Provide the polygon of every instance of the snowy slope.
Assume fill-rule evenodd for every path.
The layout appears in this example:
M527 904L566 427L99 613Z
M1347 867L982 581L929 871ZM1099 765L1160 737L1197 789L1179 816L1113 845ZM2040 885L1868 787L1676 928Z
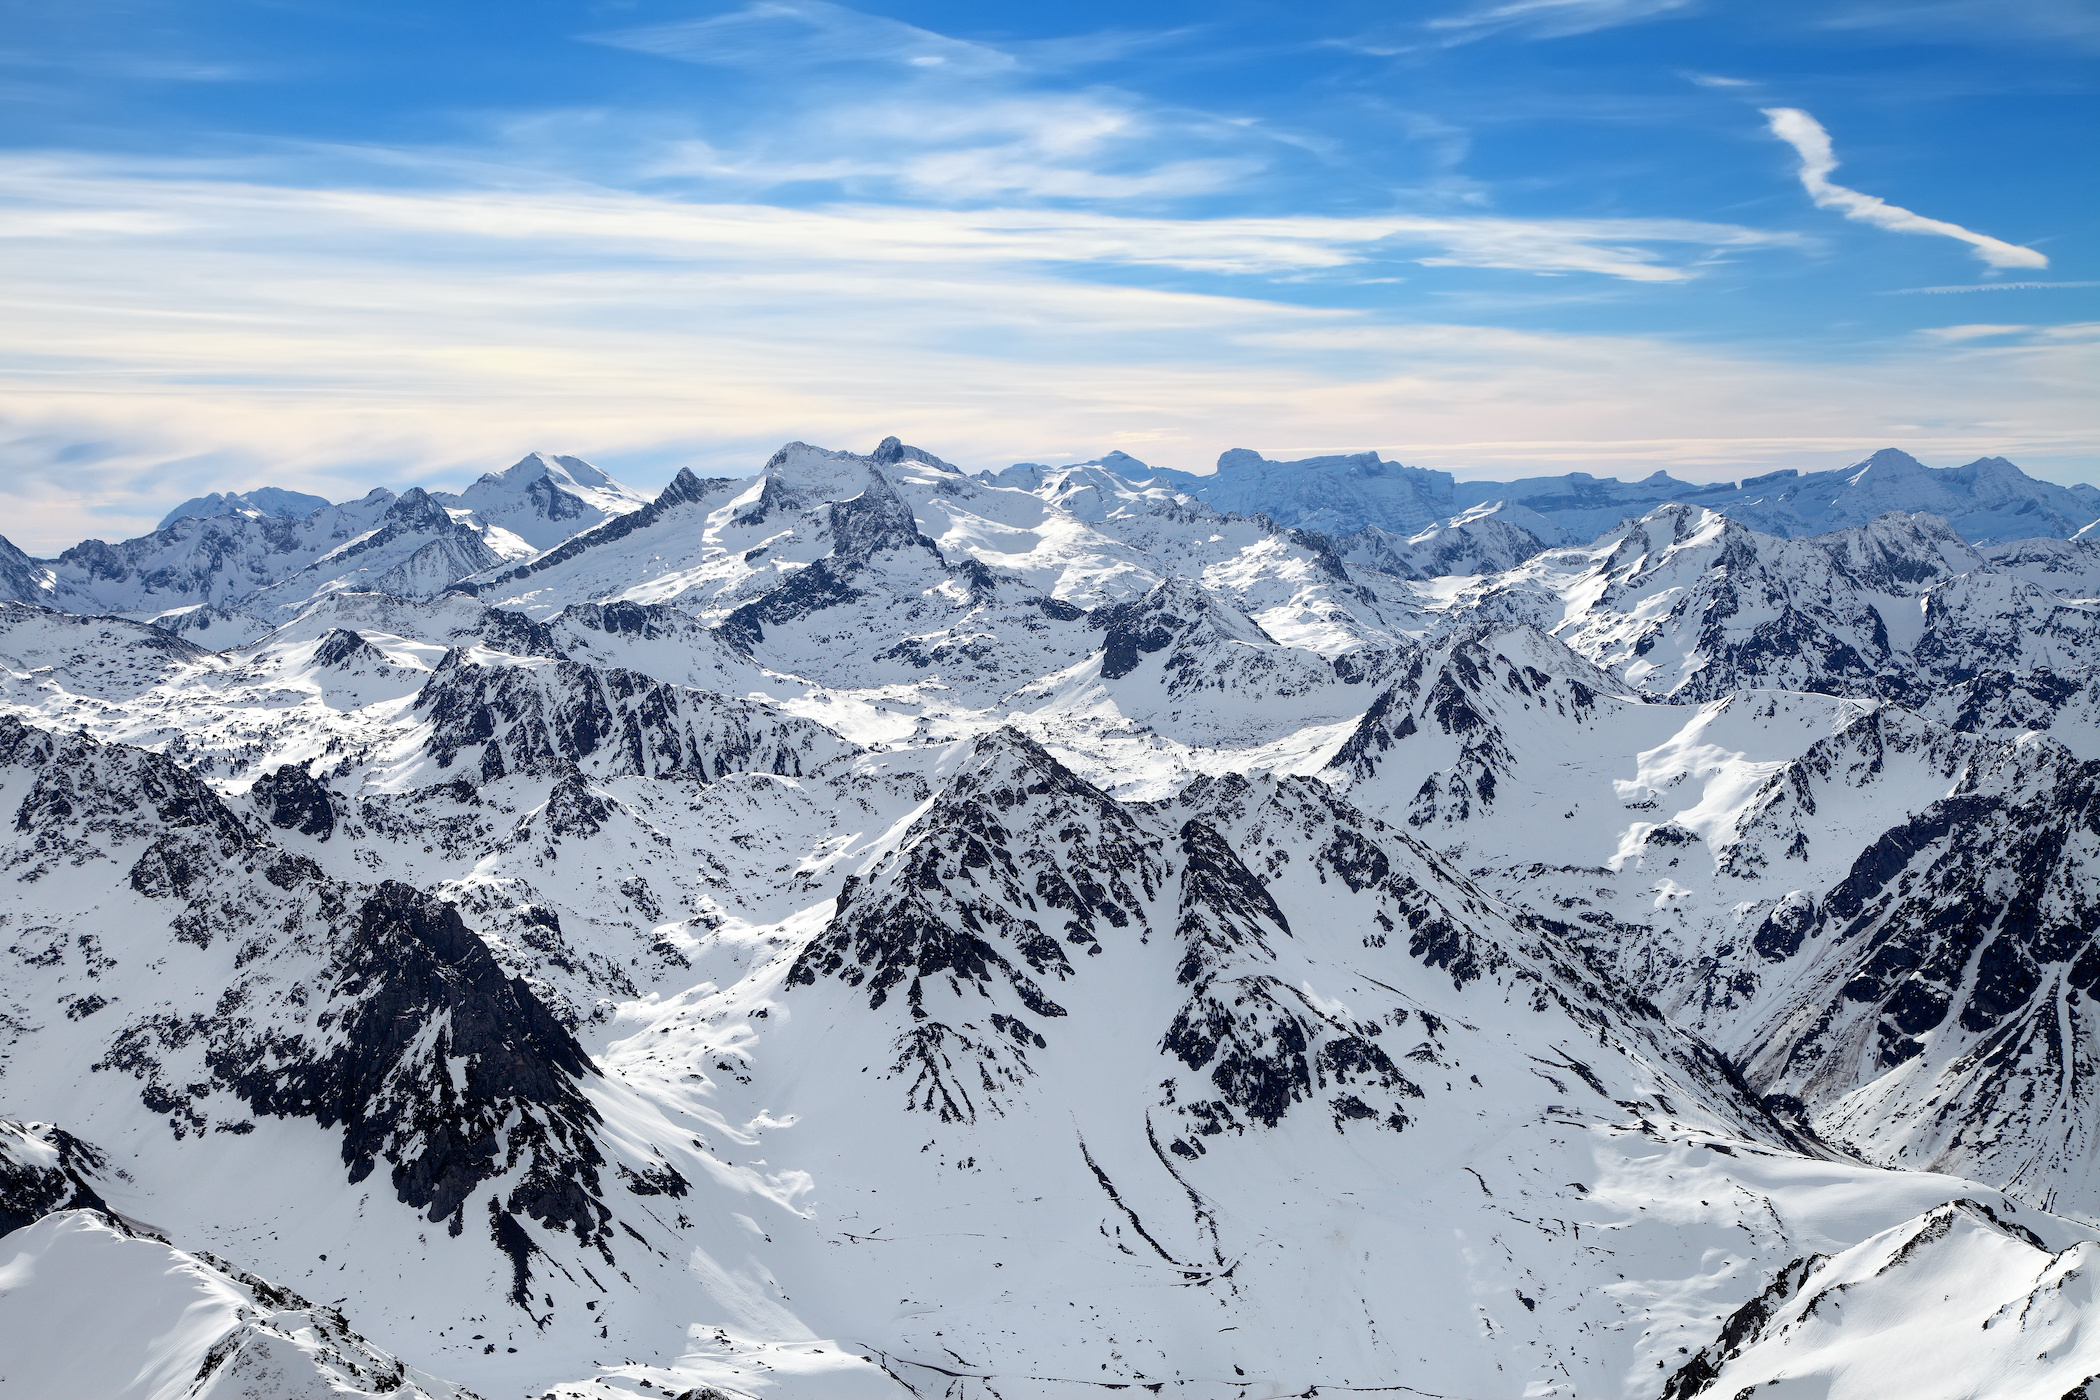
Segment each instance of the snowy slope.
M398 496L383 490L297 519L239 514L179 518L155 534L113 545L90 539L63 552L50 566L50 585L31 601L82 612L115 614L146 619L206 604L274 623L317 595L336 588L376 587L410 596L427 596L498 559L478 531L454 518L419 488Z
M2047 1384L2082 1382L2076 1267L2095 1242L2094 720L2093 547L2047 538L1977 549L1933 516L1889 514L1819 538L1778 539L1696 505L1665 505L1586 544L1546 543L1515 508L1450 508L1347 539L1220 508L1128 458L973 476L891 438L865 456L790 443L751 480L678 479L640 505L575 459L533 457L452 499L389 496L339 540L330 521L180 520L232 542L177 612L40 598L0 610L0 1115L0 1269L44 1270L0 1302L77 1317L76 1285L126 1300L125 1345L180 1337L187 1395L214 1349L369 1390L395 1359L493 1396L1017 1397L1132 1388L1221 1400L1339 1388L1469 1396L1728 1394L1786 1372L1844 1388L1904 1360L1920 1332L2025 1311ZM2036 1366L1995 1323L1963 1346L1949 1379ZM285 558L247 546L297 526Z
M528 552L544 551L575 535L643 507L648 499L581 458L535 452L499 473L487 473L461 493L431 493L442 506L471 512L472 521L487 536L496 555L509 557L509 541L522 541Z
M398 496L383 489L339 505L271 488L257 493L198 498L175 509L154 534L114 544L88 540L41 564L0 546L0 595L75 611L161 621L167 628L218 648L250 642L330 591L375 589L410 597L427 597L502 560L530 558L571 536L642 507L645 499L581 459L533 454L501 473L487 474L459 495L411 490Z
M255 517L279 517L296 519L328 506L329 502L324 498L274 487L262 487L243 492L215 492L189 499L170 510L156 528L163 531L179 520L189 518L208 518L221 515L245 515Z
M1929 1400L1978 1397L2083 1396L2100 1377L2100 1343L2082 1326L2096 1247L2090 1239L2053 1245L2024 1224L1975 1201L1958 1200L1891 1228L1831 1258L1810 1255L1788 1266L1765 1291L1730 1317L1719 1338L1674 1374L1662 1394L1669 1400L1705 1394L1787 1393L1789 1389L1848 1400L1899 1394Z
M415 1370L364 1342L336 1309L313 1303L206 1255L191 1255L87 1210L54 1213L0 1241L0 1334L10 1339L0 1378L10 1396L47 1400L93 1395L111 1400L234 1400L238 1397L313 1400L386 1395L405 1400L474 1400L472 1393Z
M2090 767L2046 739L1979 739L1890 707L1781 692L1743 692L1695 709L1639 702L1604 690L1601 676L1529 631L1462 641L1399 678L1330 763L1358 802L1407 824L1506 896L1565 923L1626 979L1739 1060L1749 1081L1791 1116L1872 1159L2037 1185L2034 1198L2091 1210L2094 1033L2079 1005L2089 991Z

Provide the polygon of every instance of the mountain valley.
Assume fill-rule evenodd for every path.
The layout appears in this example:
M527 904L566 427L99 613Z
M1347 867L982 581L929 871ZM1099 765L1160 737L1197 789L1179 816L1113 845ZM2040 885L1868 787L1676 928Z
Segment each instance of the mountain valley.
M892 437L865 455L790 443L746 479L680 474L650 498L578 458L536 454L455 494L417 489L322 505L271 488L186 501L150 536L37 558L0 544L0 1137L0 1395L678 1397L682 1400L1016 1400L1129 1392L1218 1400L1348 1393L1441 1397L2085 1396L2100 1380L2100 1328L2083 1330L2100 1209L2100 492L2033 481L1999 458L1936 472L1889 448L1844 471L1697 487L1670 480L1465 483L1364 455L1286 464L1229 452L1215 477L1152 470L1131 457L971 474Z

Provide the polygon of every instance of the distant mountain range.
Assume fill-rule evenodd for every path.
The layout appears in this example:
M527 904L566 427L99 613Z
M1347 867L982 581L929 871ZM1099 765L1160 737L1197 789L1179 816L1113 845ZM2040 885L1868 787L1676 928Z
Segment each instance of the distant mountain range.
M1694 484L1659 471L1634 483L1578 472L1506 482L1458 481L1451 474L1382 460L1373 452L1274 462L1247 448L1226 451L1212 476L1150 468L1120 452L1098 463L1129 478L1159 480L1222 511L1266 514L1281 523L1343 536L1367 527L1406 535L1481 507L1528 530L1546 545L1584 542L1619 523L1668 503L1696 504L1778 537L1802 537L1863 524L1890 511L1938 514L1973 545L2040 537L2068 538L2100 519L2100 490L2088 484L2066 487L2033 479L2002 457L1982 458L1961 467L1930 469L1899 449L1885 448L1846 468L1805 474L1789 468L1737 481Z
M339 589L372 590L413 598L433 596L463 576L510 561L532 558L572 535L647 505L648 499L579 458L533 453L502 472L486 474L461 493L373 490L362 498L338 504L276 488L207 495L179 505L154 533L113 544L91 538L49 560L33 559L0 537L0 596L75 611L152 621L214 648L232 645L263 635L320 594Z
M2039 482L2001 457L1935 470L1896 449L1883 449L1845 469L1804 475L1788 469L1736 482L1693 484L1659 472L1634 483L1576 473L1506 482L1457 481L1451 474L1384 461L1375 452L1275 462L1247 449L1232 449L1209 476L1153 467L1121 451L1072 467L1025 463L970 479L1033 492L1054 478L1064 508L1085 514L1085 499L1107 500L1132 489L1166 490L1219 511L1322 534L1341 558L1405 577L1425 579L1508 570L1547 547L1582 543L1666 504L1698 505L1769 536L1799 538L1862 525L1890 512L1935 515L1969 545L2077 536L2100 519L2100 488ZM0 536L0 598L151 621L216 647L256 638L327 589L369 589L422 598L505 562L545 569L556 545L649 505L649 499L581 458L533 452L503 471L487 473L462 492L378 490L340 505L274 486L195 497L172 510L153 534L114 544L89 539L50 559L33 559ZM869 456L877 465L919 460L961 478L962 470L919 448L888 439Z

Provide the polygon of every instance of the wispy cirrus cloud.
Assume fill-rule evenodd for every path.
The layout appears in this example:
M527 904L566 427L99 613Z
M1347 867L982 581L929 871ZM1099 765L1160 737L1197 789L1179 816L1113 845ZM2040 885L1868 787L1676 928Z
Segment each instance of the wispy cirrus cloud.
M13 274L0 291L0 517L16 543L42 550L148 528L171 500L213 489L271 483L355 495L374 482L461 481L538 446L585 452L646 487L683 462L714 472L749 469L790 436L857 447L894 431L976 465L1120 447L1165 465L1200 468L1236 442L1382 445L1416 462L1513 470L1798 463L1811 448L1838 462L1884 440L1951 453L2052 451L2084 430L2058 385L2089 370L2092 346L1956 342L1933 353L1999 356L1951 371L1932 363L1833 372L1639 335L1548 334L1420 321L1423 304L1362 296L1349 309L1284 303L1260 280L1315 275L1384 283L1395 264L1547 272L1618 288L1691 277L1706 258L1772 245L1774 235L1715 224L1420 216L1175 219L1072 210L710 204L570 184L377 191L266 180L260 171L18 158L0 162L0 256ZM1238 279L1197 292L1137 285L1145 268ZM1985 417L2023 417L2018 434L1977 425Z
M1991 292L2089 288L2100 287L2100 281L2086 280L2066 280L2062 281L2025 281L1932 286L1892 289L1883 294L1890 295L1940 295Z
M1190 38L1197 30L1187 27L1157 30L1112 29L1059 37L1026 39L998 45L956 38L824 0L756 0L740 9L716 16L602 32L584 36L590 42L701 64L774 70L852 65L894 66L946 79L1031 72L1054 73L1122 60Z
M996 47L950 37L882 16L873 15L821 0L760 0L741 9L718 16L606 32L585 36L593 42L695 63L735 67L793 68L853 64L889 64L911 69L939 69L944 75L1004 73L1020 68L1019 59Z
M845 103L814 103L769 131L732 133L721 142L688 140L669 143L641 169L648 178L692 177L720 192L762 193L799 184L827 183L849 198L899 197L947 203L1022 198L1097 203L1176 200L1209 194L1249 180L1265 168L1270 142L1193 114L1163 113L1115 92L1000 91L969 94L883 95Z
M2100 51L2100 10L2087 0L1852 0L1825 9L1817 22L1825 29L1895 33L1909 38L2020 45L2067 46L2089 52Z
M1009 207L962 211L851 203L805 208L738 202L701 202L550 182L537 189L458 188L437 192L301 186L242 178L197 178L124 163L93 166L35 158L0 159L0 195L6 195L10 218L0 225L0 247L50 239L158 240L265 223L309 238L332 228L331 243L363 234L432 235L675 259L720 264L821 259L828 263L1127 266L1257 277L1405 262L1425 266L1598 276L1638 283L1686 282L1719 256L1800 246L1798 235L1731 224L1675 219L1518 218L1478 214L1174 218L1101 211Z
M1655 19L1691 9L1696 0L1505 0L1429 20L1426 27L1451 41L1462 42L1506 31L1518 31L1536 38L1568 37Z
M1808 112L1793 108L1763 108L1771 133L1792 146L1800 157L1799 179L1817 206L1840 211L1845 217L1896 232L1943 236L1970 244L1976 256L1993 268L2047 268L2050 260L2039 251L2010 243L1947 221L1931 218L1828 180L1838 165L1830 135Z
M705 132L667 143L638 173L649 179L692 178L710 187L708 193L772 194L800 204L829 197L965 202L1023 199L1085 204L1184 201L1247 185L1267 172L1283 138L1256 123L1163 104L1111 86L1073 84L1071 72L1181 41L1194 31L1107 31L994 45L953 37L823 0L759 0L723 15L585 36L589 41L668 59L765 75L764 88L736 107L715 110ZM877 82L843 81L834 69L876 74Z

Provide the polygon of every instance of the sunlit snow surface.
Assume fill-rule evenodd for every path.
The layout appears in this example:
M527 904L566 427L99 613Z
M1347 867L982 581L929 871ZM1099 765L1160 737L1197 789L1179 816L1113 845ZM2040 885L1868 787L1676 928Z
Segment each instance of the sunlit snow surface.
M379 1394L394 1358L484 1395L1065 1396L1124 1389L1253 1400L1331 1390L1461 1397L1693 1395L2064 1394L2100 1368L2079 1331L2097 1215L2084 941L2088 920L2083 758L2100 755L2100 548L2054 540L1972 550L1930 517L1885 517L1844 535L1777 541L1692 507L1664 507L1583 547L1524 552L1492 512L1337 547L1093 465L974 480L901 448L864 458L792 444L754 481L679 481L645 507L574 459L532 459L396 526L399 597L337 567L380 522L245 594L184 603L276 625L212 651L199 631L8 604L1 623L0 810L12 897L0 917L0 1113L62 1128L98 1155L68 1166L26 1128L0 1179L91 1193L124 1223L63 1210L0 1240L0 1395ZM352 1099L362 1127L320 1113L381 1007L401 1032ZM422 966L448 905L486 954ZM566 1038L587 1061L538 1076L505 1057ZM1949 975L1934 962L1995 899L1983 944ZM2001 976L2006 919L2044 931ZM469 1185L407 1202L431 1161ZM450 1130L480 1102L485 1141Z

